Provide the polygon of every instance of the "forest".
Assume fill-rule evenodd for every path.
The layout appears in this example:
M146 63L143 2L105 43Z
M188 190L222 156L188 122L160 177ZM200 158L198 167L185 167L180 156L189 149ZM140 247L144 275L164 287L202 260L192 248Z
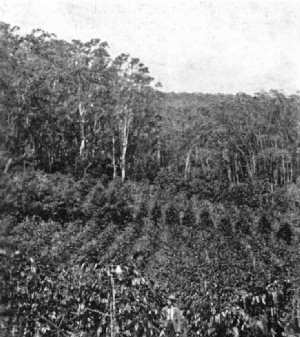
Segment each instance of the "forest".
M270 336L300 336L300 228L299 223L300 201L300 155L299 148L300 96L273 90L252 95L246 94L165 93L151 76L148 68L140 60L125 53L115 57L110 56L108 44L100 39L66 41L37 28L25 36L19 33L19 28L0 23L0 281L1 285L0 318L0 336L141 337L158 337L160 332L159 317L167 296L173 293L184 316L187 336L233 337Z

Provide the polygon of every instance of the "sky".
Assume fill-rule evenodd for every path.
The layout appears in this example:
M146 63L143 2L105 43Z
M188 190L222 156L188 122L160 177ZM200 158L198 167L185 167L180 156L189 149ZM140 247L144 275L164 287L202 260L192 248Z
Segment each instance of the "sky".
M148 67L152 76L163 84L162 90L180 92L227 93L245 92L251 94L263 90L268 91L272 89L280 90L286 93L297 93L300 89L300 1L248 1L242 0L236 1L164 0L0 0L0 21L20 26L23 32L29 32L34 28L40 28L67 40L78 39L85 41L95 37L108 42L110 54L114 56L124 52L138 58Z

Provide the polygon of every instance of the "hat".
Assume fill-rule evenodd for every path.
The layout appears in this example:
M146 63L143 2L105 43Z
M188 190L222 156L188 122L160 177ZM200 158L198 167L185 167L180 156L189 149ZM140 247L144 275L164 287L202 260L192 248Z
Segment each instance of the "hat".
M173 295L169 295L168 298L169 300L174 301L175 301L175 295L171 294Z

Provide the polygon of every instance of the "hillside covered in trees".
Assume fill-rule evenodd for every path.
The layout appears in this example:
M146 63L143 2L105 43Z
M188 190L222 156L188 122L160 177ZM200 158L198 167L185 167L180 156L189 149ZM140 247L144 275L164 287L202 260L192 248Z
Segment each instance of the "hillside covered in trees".
M1 336L159 336L159 314L166 295L174 292L185 317L189 336L282 336L282 332L299 332L300 306L300 252L299 248L300 172L299 137L300 97L275 91L258 93L254 95L239 94L163 93L150 75L147 67L138 59L125 54L112 58L106 43L100 40L67 42L38 29L25 36L18 35L18 29L1 22L0 29L0 216L1 296Z

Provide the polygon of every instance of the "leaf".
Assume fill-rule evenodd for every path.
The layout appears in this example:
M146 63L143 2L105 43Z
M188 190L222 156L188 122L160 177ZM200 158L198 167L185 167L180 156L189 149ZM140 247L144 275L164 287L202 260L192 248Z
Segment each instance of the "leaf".
M129 314L131 311L131 307L129 303L127 303L125 307L125 308Z
M100 325L97 330L97 336L100 336L103 330L102 331L102 326Z

